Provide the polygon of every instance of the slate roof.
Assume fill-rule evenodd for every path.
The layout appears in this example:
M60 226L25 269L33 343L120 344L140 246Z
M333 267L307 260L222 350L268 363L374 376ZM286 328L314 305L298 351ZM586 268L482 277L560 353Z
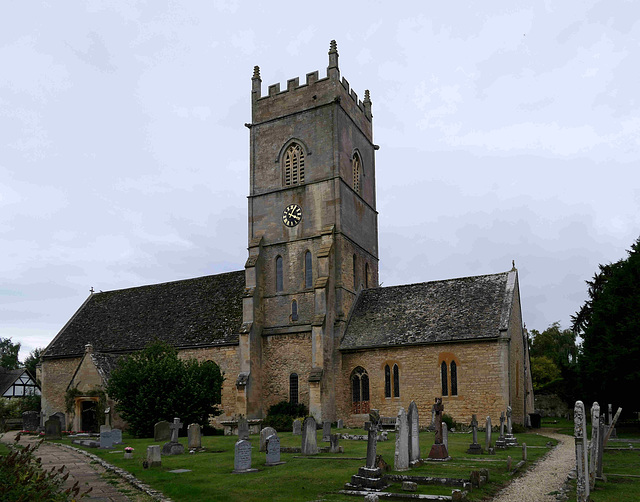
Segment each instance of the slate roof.
M360 294L352 311L346 331L339 350L354 350L367 348L436 343L494 338L500 335L500 330L507 329L513 301L517 272L513 270L505 273L364 290Z
M80 356L85 352L84 346L90 342L97 353L112 352L128 352L144 348L149 342L157 338L177 347L213 346L238 343L238 331L242 323L242 295L245 287L244 270L192 279L92 294L65 326L47 348L44 358Z
M104 382L108 382L112 371L116 366L118 361L123 354L97 353L92 353L91 356L92 360L94 363Z

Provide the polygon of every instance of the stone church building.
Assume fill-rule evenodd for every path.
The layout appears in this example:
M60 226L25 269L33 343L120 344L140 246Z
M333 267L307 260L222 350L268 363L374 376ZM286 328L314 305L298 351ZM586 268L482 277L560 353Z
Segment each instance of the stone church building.
M250 185L248 201L248 256L244 270L180 281L91 294L46 349L41 366L43 412L47 415L65 410L65 395L74 388L75 407L66 419L77 430L88 429L95 417L96 390L103 387L119 356L142 348L156 338L176 346L182 357L214 361L224 373L220 421L229 420L241 414L251 418L263 418L268 407L282 400L304 403L319 421L343 419L345 423L360 426L371 408L378 408L383 416L394 416L414 399L422 416L428 417L435 397L442 397L446 412L458 421L469 422L472 412L497 422L500 414L510 404L515 422L522 423L533 408L533 396L516 269L496 274L390 287L379 287L375 160L372 126L372 104L368 90L361 101L340 73L336 43L331 42L326 77L320 78L317 71L307 74L304 84L297 77L288 81L285 90L275 83L263 94L259 68L255 66L251 88L252 118L250 125Z

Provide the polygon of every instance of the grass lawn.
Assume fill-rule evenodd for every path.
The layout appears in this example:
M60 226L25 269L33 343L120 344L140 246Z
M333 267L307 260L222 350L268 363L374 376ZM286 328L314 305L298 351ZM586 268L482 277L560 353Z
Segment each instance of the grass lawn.
M366 441L339 441L345 450L343 454L322 453L312 458L297 458L299 454L282 453L283 466L265 467L265 453L258 452L259 436L252 436L252 465L258 472L246 474L232 474L236 437L214 436L202 437L206 452L163 457L162 467L144 470L142 466L148 444L159 444L151 439L132 439L125 434L124 443L114 451L85 448L113 464L127 470L144 482L177 501L262 501L266 500L297 501L347 501L355 498L337 494L364 463L364 459L336 460L329 457L366 457ZM498 490L512 478L506 471L506 456L512 455L514 466L521 458L521 447L499 452L495 455L472 456L465 453L471 441L471 434L449 434L449 451L454 460L444 463L429 463L402 474L421 476L437 476L468 479L472 470L489 468L491 481L481 489L475 489L471 494L470 500L480 500ZM550 449L545 446L549 439L539 434L517 434L519 442L535 447L528 450L529 466ZM392 431L387 442L378 442L378 453L393 467L395 435ZM452 488L418 485L418 493L450 495ZM301 438L290 433L280 433L281 446L300 446ZM434 433L424 432L420 434L421 450L426 457L434 438ZM134 458L126 461L122 449L131 445L134 449ZM180 474L168 472L179 468L193 471ZM364 430L350 429L344 431L355 434L365 434ZM329 445L321 442L322 432L318 431L318 446ZM401 485L392 485L389 491L399 491ZM186 447L186 438L179 439ZM63 443L70 444L70 440L64 438ZM478 439L484 439L483 432ZM494 432L493 441L498 437Z

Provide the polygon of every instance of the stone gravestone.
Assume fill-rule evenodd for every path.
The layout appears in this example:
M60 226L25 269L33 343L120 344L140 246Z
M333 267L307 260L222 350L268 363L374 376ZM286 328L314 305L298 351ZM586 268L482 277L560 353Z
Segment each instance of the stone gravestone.
M380 426L380 419L379 410L373 408L369 415L369 421L364 424L368 434L366 465L359 468L358 474L352 476L351 483L345 484L345 489L359 489L364 488L376 490L380 490L388 486L384 474L381 468L377 466L376 462L377 452L377 439Z
M109 407L108 406L105 410L105 425L109 427L110 428L112 427L111 420L111 408Z
M293 435L300 435L302 434L301 429L302 431L302 422L298 419L297 419L293 421Z
M495 447L498 449L506 449L507 447L507 443L506 443L504 426L505 424L505 416L504 411L502 411L500 417L500 435L498 439L496 440Z
M397 471L409 470L409 429L407 416L403 407L401 407L397 415L395 430L396 428L396 439L394 461L394 470Z
M66 417L64 413L60 412L55 412L50 418L54 417L58 417L59 422L60 420L61 427L61 431L63 431L67 430L66 427Z
M180 418L174 418L174 422L169 425L171 432L171 437L170 441L164 444L162 450L162 455L178 455L184 453L184 446L180 443L178 441L179 430L182 429L184 424L180 422Z
M616 412L611 423L608 428L604 440L604 445L605 447L608 442L609 438L612 437L612 436L615 431L615 426L623 408L619 407Z
M56 416L55 418L49 418L45 423L45 439L61 439L61 425L59 420Z
M612 422L612 404L608 404L608 419L609 417L608 425L611 426ZM610 437L617 438L617 435L615 427L612 427Z
M36 431L40 424L40 419L39 412L35 411L27 411L22 413L23 425L23 430L32 431Z
M323 421L323 434L322 441L324 442L328 442L330 441L331 429L331 422L327 421Z
M259 451L261 452L265 452L266 450L266 444L267 438L273 435L277 435L277 434L276 430L271 427L266 427L261 430L260 434L260 438Z
M446 422L442 422L442 440L444 445L448 453L448 427Z
M339 429L340 429L344 428L344 424L342 419L338 419L337 422L336 428Z
M417 406L415 402L411 400L407 414L409 429L409 463L412 465L420 461L419 434L419 418Z
M165 421L161 421L156 423L154 427L154 441L165 441L170 439L171 434L169 426L169 422Z
M483 451L481 446L478 443L478 424L476 414L473 414L471 423L472 431L472 435L473 441L468 448L467 453L472 454L482 454Z
M147 447L147 460L149 467L157 467L161 466L161 451L159 445L152 445Z
M431 459L444 460L450 458L447 449L443 443L442 428L442 414L444 410L444 406L442 404L442 398L435 398L435 404L434 408L436 413L436 423L435 440L427 457Z
M114 445L118 445L122 444L122 430L117 428L115 428L111 430L112 436L112 440Z
M589 500L590 489L589 482L589 472L587 446L585 438L586 432L586 418L584 405L582 401L576 401L574 411L574 429L575 445L576 463L577 479L576 477L577 502L585 502Z
M302 455L314 455L318 454L316 430L317 428L315 419L311 416L304 419L302 430L302 438L301 451Z
M487 451L488 453L492 447L491 443L492 429L492 425L490 416L487 416L486 420L485 439L485 447Z
M250 442L246 440L241 439L236 442L235 446L235 450L234 467L233 473L243 473L256 472L257 469L251 469L251 450L252 448Z
M200 425L196 423L193 423L188 426L187 430L188 434L188 449L198 449L202 448L201 429Z
M341 447L339 445L340 434L335 433L337 434L331 434L330 437L330 453L341 453L342 451Z
M598 462L599 444L599 430L600 408L598 403L594 402L591 409L592 421L592 434L589 448L590 452L589 459L590 460L589 467L589 479L590 491L593 491L595 487L596 475L596 471Z
M249 425L247 420L245 417L241 415L238 419L238 435L239 439L249 440Z
M603 460L604 446L605 424L605 418L604 413L600 417L598 440L599 438L598 449L599 450L598 457L598 461L596 469L596 479L606 481L606 479L603 474Z
M509 406L507 406L507 431L505 435L505 441L507 446L511 446L515 447L519 446L517 440L517 438L513 435L512 430L512 419L511 421L512 413L512 408Z
M266 466L272 466L284 464L285 462L281 461L280 454L280 441L277 435L274 434L266 438Z
M113 447L113 437L112 432L113 431L110 430L106 431L101 431L100 434L100 449L112 449Z

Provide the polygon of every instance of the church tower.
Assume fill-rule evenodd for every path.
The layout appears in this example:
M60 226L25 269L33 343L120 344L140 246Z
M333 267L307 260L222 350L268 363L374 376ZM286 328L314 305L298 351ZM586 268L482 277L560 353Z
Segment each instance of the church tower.
M375 190L375 147L372 136L371 100L367 90L362 102L340 74L336 41L331 41L326 78L319 78L318 71L307 74L304 85L296 78L288 80L286 89L280 90L280 84L271 85L263 96L259 66L255 66L252 81L252 122L246 126L250 129L250 191L248 199L248 257L245 267L246 287L243 300L243 322L239 338L240 372L237 379L237 411L252 419L264 416L269 406L283 400L305 403L317 420L336 420L336 387L341 365L338 349L350 310L360 290L378 286L378 235Z

